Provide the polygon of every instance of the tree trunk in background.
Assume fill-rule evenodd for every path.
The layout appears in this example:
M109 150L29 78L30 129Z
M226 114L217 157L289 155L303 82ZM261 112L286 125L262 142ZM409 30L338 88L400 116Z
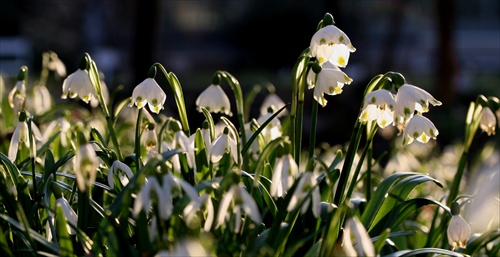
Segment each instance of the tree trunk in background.
M153 57L154 51L156 47L155 42L156 42L155 37L158 19L159 1L157 0L149 0L145 1L141 0L136 0L135 3L135 30L134 43L132 57L132 66L134 70L134 75L133 80L135 85L143 81L147 76L149 67L154 63Z
M438 64L438 89L436 98L441 100L445 104L453 101L456 95L454 84L454 80L457 70L457 66L453 42L453 35L455 15L455 2L446 0L438 0L437 3L438 28L437 32L438 44L437 52Z

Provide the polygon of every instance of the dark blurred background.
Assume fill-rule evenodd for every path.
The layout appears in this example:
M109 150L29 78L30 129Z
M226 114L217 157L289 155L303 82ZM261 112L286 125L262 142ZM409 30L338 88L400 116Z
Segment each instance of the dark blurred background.
M337 26L347 33L357 50L351 57L348 65L344 70L354 81L338 96L327 96L328 106L319 109L318 139L333 144L343 143L348 139L359 109L364 87L373 76L390 71L401 72L409 83L424 88L444 103L442 107L433 107L426 116L432 119L440 131L439 142L445 145L463 137L463 125L468 105L479 94L500 96L500 0L410 0L406 1L344 0L283 0L279 1L261 0L244 1L230 0L214 1L188 0L184 1L136 0L109 1L1 0L0 5L0 72L7 78L15 75L21 65L29 65L30 75L37 76L41 63L41 52L49 50L55 51L66 65L69 74L75 70L83 53L88 52L104 74L106 83L111 90L122 84L126 88L117 97L121 99L128 97L135 86L146 78L149 67L155 62L160 62L167 70L175 73L183 86L188 110L194 119L204 117L195 111L194 102L199 93L210 83L215 70L226 70L238 78L245 93L256 84L272 83L286 103L291 99L291 70L299 54L308 46L318 23L327 11L333 15ZM174 97L166 81L158 78L168 96L166 113L176 117ZM59 98L62 80L53 83L55 100ZM252 116L256 118L258 106L264 94L262 90L252 110ZM308 91L306 106L310 106L312 92ZM200 126L201 122L189 122L193 128ZM223 87L232 100L230 87ZM10 82L6 84L7 90L13 86Z

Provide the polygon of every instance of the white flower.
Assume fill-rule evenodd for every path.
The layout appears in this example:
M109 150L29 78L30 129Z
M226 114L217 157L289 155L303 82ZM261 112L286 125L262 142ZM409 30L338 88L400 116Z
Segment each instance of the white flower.
M26 102L27 107L26 108L36 115L40 115L43 114L51 109L52 105L52 96L46 86L42 85L42 86L38 85L33 87L33 91L31 95L31 101Z
M237 143L229 134L229 129L226 127L221 135L216 139L214 141L211 148L210 149L210 154L212 163L218 163L225 153L230 153L233 158L233 159L236 163L239 159L240 154L238 151L237 147Z
M60 131L60 142L63 147L67 147L67 141L70 136L71 131L70 130L71 125L70 124L65 118L60 117L55 120L51 121L47 127L45 128L44 133L42 136L44 143L48 140L50 136L57 132L57 127Z
M78 70L71 74L63 81L62 90L62 94L61 98L65 100L68 96L71 98L75 98L78 96L87 104L93 98L95 98L96 94L95 90L90 80L87 70L78 69Z
M168 220L172 214L173 208L173 198L182 196L182 191L188 195L191 200L194 200L198 198L198 194L194 188L188 183L170 174L163 175L161 187L155 176L149 176L139 192L134 203L133 216L137 217L141 210L147 214L155 199L158 207L158 214L161 219Z
M279 197L283 197L288 189L292 186L295 179L299 171L298 167L291 154L285 154L284 156L278 157L274 166L271 186L270 190L270 194L275 198Z
M404 124L414 115L415 110L420 113L424 113L428 111L429 103L435 106L440 106L441 102L437 100L430 94L424 90L418 87L409 84L405 84L399 88L397 93L395 97L396 104L394 113L396 122Z
M10 143L9 149L8 156L11 161L15 161L17 157L18 147L19 147L19 143L24 143L24 145L28 148L30 148L30 144L28 126L26 121L25 119L22 121L20 120L17 125L16 128L13 133Z
M466 248L467 242L470 237L471 229L467 222L458 214L453 215L449 223L447 231L448 240L452 250L455 250L457 247Z
M13 88L9 93L8 97L8 101L11 108L13 108L15 114L19 113L22 109L23 108L26 96L26 88L25 84L23 80L19 80Z
M133 177L133 175L132 171L129 166L128 166L124 163L118 160L117 160L115 161L114 161L108 172L108 183L111 189L115 188L114 187L114 176L117 176L120 182L123 186L124 186L128 185L129 179Z
M134 88L132 95L130 106L136 105L139 110L147 104L147 103L151 111L158 114L160 110L164 109L164 104L166 100L166 95L161 88L153 78L147 78L142 82Z
M376 256L374 247L372 241L363 225L356 217L352 217L347 220L344 227L344 231L343 238L344 238L343 249L344 253L350 253L346 256ZM351 234L355 235L354 236L355 242L352 241Z
M315 185L317 185L317 181L313 172L305 172L301 177L297 185L287 208L288 212L292 211L301 205L301 213L304 214L307 210L310 204L312 209L313 214L316 218L319 217L320 211L320 197L319 188Z
M81 146L75 156L74 169L75 170L77 183L80 191L85 192L95 181L97 173L97 169L99 164L98 158L94 149L90 143Z
M261 105L260 110L260 114L261 116L266 115L269 111L270 107L272 109L272 113L273 113L282 108L285 104L281 98L276 94L274 93L269 93L265 98ZM282 117L286 115L287 114L287 110L285 109L279 113L277 117Z
M148 152L154 151L156 147L158 142L157 135L155 130L155 126L156 127L154 123L150 123L145 127L145 131L143 132L142 141L144 142L145 148L146 148Z
M379 127L384 128L389 125L393 123L393 109L396 103L394 97L390 91L383 89L379 90L373 91L365 95L364 108L359 117L359 120L363 122L371 121L376 119Z
M46 64L48 69L55 72L59 77L63 77L66 76L66 67L64 63L59 59L57 54L55 52L51 51L48 53L47 53L49 58L47 58L47 64ZM46 60L44 57L44 61Z
M435 139L439 133L435 126L429 119L419 114L417 114L409 121L406 127L403 132L403 145L411 144L414 139L422 143L427 143L431 138Z
M196 100L197 109L201 112L201 107L205 107L209 111L215 113L223 113L230 116L232 116L230 103L229 99L225 93L219 85L213 85L213 84L208 87L200 94Z
M71 207L68 202L64 197L61 197L56 200L55 205L57 209L58 204L59 205L61 206L66 219L68 223L66 227L69 234L71 235L75 235L76 233L75 229L72 228L69 224L70 224L76 227L77 225L77 221L78 217L76 213Z
M281 136L282 134L281 122L280 121L277 117L274 117L261 132L264 138L264 141L267 143ZM257 123L262 127L263 123L270 119L273 114L274 113L268 113L266 114L261 116L257 119Z
M136 219L141 211L148 213L153 203L153 199L155 199L162 204L158 204L159 212L163 219L168 219L171 213L171 208L172 204L171 201L170 192L164 193L157 179L153 176L148 176L145 183L140 190L137 195L134 204L133 215Z
M194 144L194 137L188 138L183 130L179 130L174 134L174 138L172 144L172 149L181 149L184 153L186 157L187 163L189 168L193 168L196 173L195 153ZM171 158L175 171L181 172L179 155L177 154Z
M220 227L220 226L225 224L225 221L231 219L231 214L228 212L231 211L234 216L235 223L233 229L236 234L240 230L241 224L241 210L243 209L246 214L257 223L261 223L262 221L259 210L255 201L246 190L246 189L239 185L233 185L226 193L222 199L218 211L216 228Z
M480 127L482 131L487 132L488 136L495 135L496 122L496 118L494 114L490 108L488 107L484 107L481 112Z
M203 228L204 231L207 232L211 229L214 218L214 207L210 195L206 194L203 194L196 200L191 201L184 209L183 212L184 219L186 220L186 225L187 223L189 227L191 224L195 224L199 222L199 216L197 215L203 207L205 209L207 214ZM203 216L203 211L202 214Z
M349 77L336 66L332 63L328 61L322 65L322 69L317 75L317 81L315 78L316 74L312 69L309 71L307 80L309 89L314 88L314 98L318 103L324 107L327 103L327 101L324 97L325 93L329 95L336 95L342 93L342 89L345 84L350 84L353 80Z
M310 55L317 58L320 63L326 62L328 60L332 61L336 66L343 67L347 65L350 53L356 50L352 45L347 35L342 31L333 25L327 25L316 32L313 36L311 40L310 47Z

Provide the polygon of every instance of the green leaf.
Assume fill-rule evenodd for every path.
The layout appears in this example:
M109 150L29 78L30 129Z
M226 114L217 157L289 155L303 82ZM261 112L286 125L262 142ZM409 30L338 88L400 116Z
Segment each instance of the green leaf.
M476 256L480 250L482 248L486 247L486 245L500 238L500 230L493 230L482 233L479 237L469 241L467 245L467 248L463 250L463 253L468 254L472 256Z
M1 226L0 227L0 251L8 257L12 257L14 256L10 249L9 250L9 245L7 241Z
M56 209L56 230L58 241L60 248L60 256L64 257L67 256L73 256L73 247L71 238L67 230L67 221L66 221L62 206L59 204L57 204Z

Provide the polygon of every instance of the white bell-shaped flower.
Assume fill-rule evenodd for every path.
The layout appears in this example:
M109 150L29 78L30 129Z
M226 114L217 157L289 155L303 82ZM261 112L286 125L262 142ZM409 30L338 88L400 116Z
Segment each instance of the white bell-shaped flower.
M93 147L90 143L88 143L81 146L75 156L74 169L75 170L77 183L80 191L85 192L95 181L97 173L97 169L99 165L99 160Z
M231 108L229 99L225 93L219 85L215 85L213 84L208 87L200 94L196 100L196 105L197 109L201 112L201 107L205 108L209 111L213 113L222 113L231 116Z
M276 198L285 196L287 190L290 189L299 173L299 169L295 161L290 153L288 153L277 158L273 170L272 181L270 190L270 194Z
M495 135L495 131L497 123L496 118L492 110L488 107L484 107L481 112L480 127L482 131L487 132L488 136Z
M449 244L453 251L458 247L465 248L470 237L471 233L471 229L469 225L465 220L460 214L460 207L458 203L454 202L451 207L452 217L448 225L447 234Z
M384 128L389 125L393 123L393 110L395 105L395 101L394 97L390 91L384 89L373 91L365 95L364 108L359 117L360 122L365 122L369 121L376 120L379 127Z
M405 84L399 88L395 97L396 104L394 112L396 122L405 124L414 114L415 111L422 113L428 112L429 103L435 106L440 106L442 103L434 98L433 96L426 91L418 87L409 84Z
M265 98L261 105L260 110L260 114L261 116L267 114L269 109L271 108L273 113L282 108L285 104L281 98L275 93L269 93ZM282 117L286 115L287 114L287 110L285 109L279 113L277 117Z
M90 100L96 97L96 93L94 88L90 80L87 70L78 69L78 70L71 74L63 81L62 90L62 94L61 98L65 100L68 96L72 99L78 97L87 104Z
M122 186L126 186L128 183L130 178L134 177L133 176L132 169L124 163L118 160L114 161L108 172L108 183L111 189L115 188L114 187L114 177L117 176L117 177L122 185Z
M333 95L337 95L342 93L343 86L347 84L348 86L353 80L349 77L336 66L332 63L328 61L323 64L321 71L317 74L317 78L314 76L316 75L312 69L309 72L307 80L309 89L314 88L314 98L321 106L325 107L328 101L324 98L324 94Z
M340 29L333 25L327 25L316 32L313 36L311 40L310 47L310 55L317 58L320 63L325 62L329 60L336 64L336 66L343 67L347 65L350 53L356 50L351 43L351 42L347 35Z
M26 114L22 112L18 123L10 141L8 156L11 161L16 161L19 145L20 143L24 143L24 144L28 149L30 146L30 144L28 126L26 120Z
M304 214L310 206L315 217L319 217L320 211L320 195L319 188L315 185L317 185L317 181L314 173L310 172L305 172L301 177L290 200L287 210L289 212L301 206L301 213Z
M147 78L142 82L134 88L132 95L130 106L136 105L138 109L140 109L145 106L148 105L151 111L158 114L160 110L164 109L164 104L166 100L166 94L158 84L153 78Z
M214 212L214 207L211 198L209 194L203 194L196 200L192 201L184 208L183 212L183 216L186 221L186 223L189 226L200 222L198 213L201 213L201 216L203 216L203 213L206 212L205 222L202 229L206 232L210 231L213 223L215 213Z
M435 139L439 133L433 123L427 118L419 114L417 114L411 118L403 132L403 145L407 145L412 143L414 139L422 143L427 143L431 138Z
M15 114L19 113L22 109L24 105L26 97L26 88L25 84L23 80L19 80L9 93L8 96L8 101L11 108L13 108Z
M237 143L229 134L229 128L226 127L221 135L216 139L214 141L211 148L210 149L210 155L212 163L218 163L225 153L230 153L233 158L233 159L236 163L239 159L240 154L241 155L238 151L237 147Z
M220 227L225 225L225 221L231 219L231 216L233 216L235 223L233 229L235 233L239 231L241 226L241 209L253 220L257 223L261 223L262 219L259 210L255 201L246 190L245 188L238 184L239 185L234 185L227 191L223 197L219 206L217 218L216 228Z

